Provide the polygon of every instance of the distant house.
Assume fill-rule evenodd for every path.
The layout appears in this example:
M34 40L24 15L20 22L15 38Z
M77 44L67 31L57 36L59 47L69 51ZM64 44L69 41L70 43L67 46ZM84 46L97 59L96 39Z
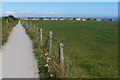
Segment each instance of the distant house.
M88 18L85 20L90 21L91 21L91 18Z
M81 21L83 19L79 18L76 18L76 20Z
M28 17L28 20L31 20L31 17Z
M54 17L52 17L51 20L58 20L58 18Z
M41 20L44 18L40 17L37 19Z
M24 17L26 18L17 18L20 20L28 20L28 18Z
M69 18L69 20L75 20L75 18Z
M61 18L60 18L59 20L66 20Z
M82 21L86 21L86 18L82 18Z
M42 20L51 20L47 17L43 17Z
M95 19L98 21L102 21L102 19Z
M69 20L69 17L67 17L66 20Z
M59 20L66 20L66 18L59 18Z
M107 19L102 19L102 21L107 21Z
M114 21L114 19L108 19L108 21Z
M90 19L93 21L94 21L98 20L95 18Z

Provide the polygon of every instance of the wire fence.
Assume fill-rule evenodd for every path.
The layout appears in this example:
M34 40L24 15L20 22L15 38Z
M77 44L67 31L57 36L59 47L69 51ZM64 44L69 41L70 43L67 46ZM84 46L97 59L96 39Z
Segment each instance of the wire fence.
M36 38L32 41L34 42L38 42L38 48L39 46L42 51L39 53L44 57L45 61L44 67L46 67L48 72L53 74L58 77L62 77L64 75L60 74L63 73L64 69L63 68L64 64L64 60L63 47L64 47L62 42L58 39L55 37L54 37L53 33L55 32L51 31L48 31L44 29L37 27L31 22L28 23L28 22L23 21L21 22L23 26L25 26L26 31L27 29L28 35L34 35L30 38ZM35 47L34 44L33 47Z
M49 31L36 26L30 22L24 22L29 33L32 32L30 33L34 34L33 39L35 36L35 40L38 41L38 45L41 47L39 48L43 51L38 51L39 54L42 54L43 57L44 55L45 61L45 62L44 66L47 67L48 71L53 73L58 77L56 78L63 77L74 77L72 76L79 77L87 77L87 75L92 74L90 75L99 76L96 74L98 74L102 76L101 72L102 73L104 74L104 70L106 71L107 69L110 73L110 70L112 70L114 65L109 65L109 63L108 61L104 59L104 58L105 57L98 54L96 52L102 53L100 54L106 53L107 50L106 50L100 46L96 46L96 44L88 44L85 41L85 47L86 45L86 44L90 47L92 48L89 48L89 51L84 51L87 50L87 46L84 50L84 46L81 46L84 41L82 40L78 40L80 39L78 38L75 40L74 40L70 38L68 36L66 40L62 39L63 42L64 40L65 46L63 44L60 40L56 38L53 34L56 34L52 31ZM103 65L107 65L109 66L104 67L100 66ZM98 51L94 49L99 49L103 51ZM33 31L33 32L31 31L32 29ZM57 37L59 37L58 35ZM64 54L63 52L64 50ZM76 43L77 42L79 43ZM41 55L39 56L40 57ZM115 64L116 66L116 63Z

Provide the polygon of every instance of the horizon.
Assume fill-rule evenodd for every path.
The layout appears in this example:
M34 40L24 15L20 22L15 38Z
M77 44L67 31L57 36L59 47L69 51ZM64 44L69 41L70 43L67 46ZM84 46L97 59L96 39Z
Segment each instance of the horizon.
M101 18L98 18L98 17L63 17L61 16L61 17L57 17L57 16L55 16L56 18L86 18L87 19L87 18L91 18L92 19L92 18L96 18L96 19L114 19L115 21L118 21L119 20L119 18L108 18L108 17L106 18L105 17L102 18L102 17ZM28 17L15 17L15 18L28 18ZM2 17L8 17L9 15L6 16L2 16ZM50 16L45 16L45 17L50 17ZM41 17L41 16L35 18L37 18ZM12 16L14 16L13 14ZM30 18L32 18L31 16ZM54 16L53 16L54 17ZM52 17L51 18L52 18Z

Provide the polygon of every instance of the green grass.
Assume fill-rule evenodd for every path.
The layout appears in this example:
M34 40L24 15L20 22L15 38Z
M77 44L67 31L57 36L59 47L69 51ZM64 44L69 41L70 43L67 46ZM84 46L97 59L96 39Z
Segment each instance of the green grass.
M116 21L112 22L106 21L88 21L84 22L80 21L40 21L32 20L32 23L36 25L38 27L43 28L43 32L47 32L51 30L53 31L53 35L58 39L64 43L64 57L65 59L64 68L66 76L66 77L71 78L117 78L118 76L118 36L118 22Z
M7 41L9 34L14 26L18 23L18 19L17 19L13 17L2 17L1 21L2 20L1 28L3 29L0 29L1 31L0 32L2 33L1 37L2 35L1 39L2 37L2 44L1 42L2 46L6 41L7 43Z
M60 70L55 71L53 70L49 71L50 69L49 70L50 66L52 69L53 67L53 65L54 64L50 65L49 66L49 68L44 66L47 64L48 64L48 63L46 63L46 58L50 56L44 56L44 55L47 51L47 49L44 49L44 46L43 48L40 42L40 36L38 35L36 35L35 28L34 27L30 27L30 24L28 29L25 22L24 24L23 20L22 23L22 24L26 30L26 32L30 38L33 44L33 48L35 55L35 56L38 61L38 66L40 78L44 78L47 79L45 78L49 79L47 78L51 79L51 77L52 79L56 77L55 74L57 73L54 73L59 71ZM54 67L55 69L59 69L55 67ZM50 75L53 74L52 78L51 76ZM50 61L49 65L50 64L52 63ZM44 38L46 37L46 39L47 39L46 35Z

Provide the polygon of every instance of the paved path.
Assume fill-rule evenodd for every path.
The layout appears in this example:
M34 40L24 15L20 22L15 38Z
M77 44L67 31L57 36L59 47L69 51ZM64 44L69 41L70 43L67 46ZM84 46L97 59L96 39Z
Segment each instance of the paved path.
M2 79L2 53L0 48L0 80Z
M39 78L37 67L37 62L34 56L34 55L32 47L32 43L25 31L25 30L20 23L20 21L13 29L9 36L8 41L2 48L2 77L5 78Z

